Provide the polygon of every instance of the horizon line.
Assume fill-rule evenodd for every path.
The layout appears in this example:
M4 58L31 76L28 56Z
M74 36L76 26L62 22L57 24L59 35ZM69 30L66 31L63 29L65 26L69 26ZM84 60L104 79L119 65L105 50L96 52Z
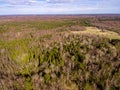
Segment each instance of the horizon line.
M46 15L53 16L51 15L55 16L53 15L57 16L61 15L59 16L65 15L65 16L69 15L73 16L71 15L75 16L73 15L120 15L120 13L95 13L87 14L81 13L83 14L6 14L0 15L1 16L48 16Z

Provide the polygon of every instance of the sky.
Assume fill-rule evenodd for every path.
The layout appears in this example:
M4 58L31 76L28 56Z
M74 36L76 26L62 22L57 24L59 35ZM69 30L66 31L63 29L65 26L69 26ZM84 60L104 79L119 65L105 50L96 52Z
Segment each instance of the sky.
M120 0L0 0L0 15L8 15L29 14L120 14Z

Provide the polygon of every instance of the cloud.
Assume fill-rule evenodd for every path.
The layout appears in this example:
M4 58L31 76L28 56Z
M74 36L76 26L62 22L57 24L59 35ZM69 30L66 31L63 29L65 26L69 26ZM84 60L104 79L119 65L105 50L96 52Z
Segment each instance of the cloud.
M87 3L92 2L100 2L105 0L46 0L47 2L54 3L86 3L89 2Z
M76 1L74 0L47 0L47 2L54 3L66 3ZM77 1L79 0L75 0Z
M0 0L1 3L1 1L3 2L7 2L3 4L0 4L0 14L85 14L102 13L120 13L120 0L109 0L109 3L108 0Z
M8 3L6 4L17 5L24 5L37 3L42 1L32 0L0 0L1 1Z
M0 0L1 1L5 2L9 4L18 5L32 4L43 2L41 3L45 2L43 3L76 3L81 2L79 3L89 2L87 3L92 2L94 2L98 1L96 2L101 1L103 0Z
M27 6L19 5L20 6L15 5L13 10L12 6L11 8L9 7L4 8L0 11L2 15L3 14L8 14L6 15L13 14L78 14L82 13L80 14L84 13L88 14L86 13L91 13L91 11L95 11L96 9L97 8L89 7L79 7L75 6L71 7L71 5L65 5L65 6L61 4L59 6L57 5L58 6L54 5L55 6L50 5L36 6L32 6L32 9L31 6Z

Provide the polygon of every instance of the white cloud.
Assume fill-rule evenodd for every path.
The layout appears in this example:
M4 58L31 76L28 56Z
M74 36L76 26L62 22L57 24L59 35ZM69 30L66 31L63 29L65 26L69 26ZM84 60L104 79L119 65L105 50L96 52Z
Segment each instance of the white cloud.
M97 10L95 8L87 7L75 7L77 6L72 7L67 5L65 9L64 7L66 6L60 5L58 6L60 7L55 6L51 7L51 5L47 5L46 7L46 5L42 6L32 6L32 8L29 6L24 6L24 7L20 5L21 6L15 6L15 8L14 9L7 7L9 8L3 8L0 12L6 14L12 14L10 13L15 14L71 14L72 13L79 14L84 12L85 13L90 13L92 11Z
M66 3L76 1L74 0L47 0L47 2L54 3ZM75 0L77 1L79 0Z
M109 2L105 0L0 0L1 1L7 2L4 4L0 4L0 14L78 14L85 13L83 14L98 13L119 13L120 11L120 4L119 6L120 0L109 0Z
M37 3L42 1L32 0L0 0L1 1L5 2L9 4L16 5L21 5L32 4Z
M22 4L20 5L24 4L22 5L27 4L31 4L43 2L46 3L75 3L82 2L80 3L89 2L98 1L96 2L101 1L103 0L0 0L0 1L7 2L9 4L17 4L15 5Z

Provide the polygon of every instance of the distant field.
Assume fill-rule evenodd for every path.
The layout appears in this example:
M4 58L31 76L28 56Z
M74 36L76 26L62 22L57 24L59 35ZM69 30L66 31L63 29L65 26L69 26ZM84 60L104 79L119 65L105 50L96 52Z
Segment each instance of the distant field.
M76 15L57 16L0 16L0 90L119 90L120 88L120 30L120 15L80 15L82 16Z

